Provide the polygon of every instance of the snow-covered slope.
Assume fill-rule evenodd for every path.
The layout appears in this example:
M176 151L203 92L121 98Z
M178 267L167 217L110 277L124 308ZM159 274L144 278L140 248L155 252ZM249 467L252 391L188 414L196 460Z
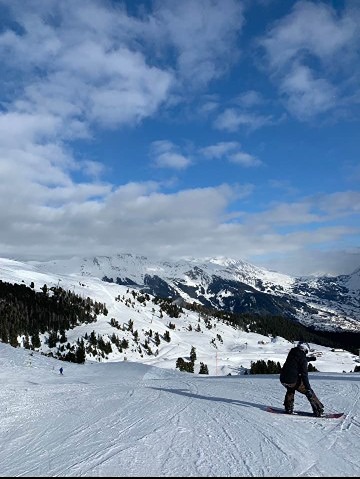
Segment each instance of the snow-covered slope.
M328 411L345 411L346 417L336 420L310 417L304 418L266 413L267 405L282 407L285 391L276 375L201 376L132 362L65 364L48 357L0 343L0 404L1 416L0 439L0 476L5 477L358 477L360 464L358 455L360 414L358 405L360 380L360 373L310 373L311 384ZM295 410L312 411L304 396L296 393ZM328 360L329 370L339 369L340 358L333 354ZM289 345L277 343L277 354L284 358ZM59 375L60 363L64 366L64 376Z

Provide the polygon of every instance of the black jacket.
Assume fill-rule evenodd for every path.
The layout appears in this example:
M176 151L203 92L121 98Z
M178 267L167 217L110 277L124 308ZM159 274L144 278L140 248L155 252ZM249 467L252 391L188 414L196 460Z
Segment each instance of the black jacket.
M311 389L308 377L308 363L306 355L304 351L297 347L293 347L289 352L286 360L281 370L280 375L280 382L287 384L292 384L297 382L300 376L306 388L307 389Z

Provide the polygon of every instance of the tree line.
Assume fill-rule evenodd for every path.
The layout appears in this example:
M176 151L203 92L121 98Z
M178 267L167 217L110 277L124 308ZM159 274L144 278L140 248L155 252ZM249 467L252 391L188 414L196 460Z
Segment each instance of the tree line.
M13 284L0 280L0 340L15 347L22 346L32 350L41 347L40 334L48 334L48 343L49 347L55 346L57 342L63 343L67 342L66 331L84 323L91 323L97 321L97 315L101 313L107 315L106 305L95 301L89 297L83 298L73 292L65 290L59 286L50 288L45 284L41 287L41 291L35 291L33 281L29 287L24 284ZM22 344L18 343L20 336Z
M313 329L305 326L291 318L275 315L261 315L254 313L232 313L227 311L212 309L203 306L196 303L187 304L187 308L198 312L204 316L210 316L217 318L246 332L252 332L271 337L279 336L291 342L300 340L317 344L327 347L338 348L343 348L355 354L358 354L358 346L360 337L359 333L343 333L319 331Z

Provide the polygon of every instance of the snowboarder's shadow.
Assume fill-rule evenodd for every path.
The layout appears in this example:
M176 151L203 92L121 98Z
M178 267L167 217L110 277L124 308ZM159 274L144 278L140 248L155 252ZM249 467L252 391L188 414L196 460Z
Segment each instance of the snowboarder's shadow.
M221 397L210 396L206 396L190 392L184 389L173 389L157 387L151 387L151 389L168 392L179 395L191 397L195 399L199 399L218 402L221 402L249 407L255 407L265 411L267 407L262 404L255 403L237 399L233 399Z

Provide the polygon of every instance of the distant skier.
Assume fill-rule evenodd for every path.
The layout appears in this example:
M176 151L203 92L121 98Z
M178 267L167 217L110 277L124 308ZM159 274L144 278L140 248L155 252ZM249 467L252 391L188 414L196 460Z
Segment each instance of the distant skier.
M63 367L60 367L59 371L62 376L63 374Z
M286 360L280 372L280 382L287 390L284 401L285 411L289 414L293 414L295 391L297 391L305 395L309 401L313 411L314 415L318 417L322 415L324 411L324 407L310 386L308 375L308 361L317 359L313 357L306 358L310 349L308 343L300 341L299 342L296 347L292 348L289 352Z

